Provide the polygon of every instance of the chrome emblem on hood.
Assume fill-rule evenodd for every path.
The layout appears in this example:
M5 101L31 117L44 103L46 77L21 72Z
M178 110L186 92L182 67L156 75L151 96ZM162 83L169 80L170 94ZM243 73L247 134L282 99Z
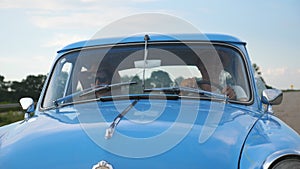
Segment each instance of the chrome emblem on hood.
M112 165L107 162L103 160L99 162L95 165L94 165L92 169L113 169Z

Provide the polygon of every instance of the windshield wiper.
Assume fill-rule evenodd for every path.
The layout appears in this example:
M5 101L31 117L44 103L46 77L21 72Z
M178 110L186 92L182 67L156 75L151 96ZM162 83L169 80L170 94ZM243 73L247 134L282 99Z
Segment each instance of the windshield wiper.
M128 85L137 84L137 82L132 81L134 82L126 82L113 84L105 85L103 87L103 85L92 89L92 90L85 92L79 95L79 97L81 97L91 94L96 93L94 92L105 91L103 90L109 91L112 89L110 88L116 87L120 87L126 85Z
M133 81L129 82L125 82L112 84L106 85L101 85L89 88L72 94L66 96L55 100L56 101L53 101L55 106L57 107L62 103L65 101L77 96L82 97L88 95L96 93L94 92L102 91L106 90L109 91L114 87L119 87L127 85L137 84L137 82Z
M228 96L221 94L219 94L207 91L200 89L191 88L187 87L164 87L162 88L155 88L145 89L144 92L161 92L159 91L166 93L174 93L178 95L181 93L179 92L187 92L194 93L206 96L207 97L211 97L219 99L221 99L227 102L228 100Z
M109 128L106 129L105 138L106 139L110 139L112 137L115 130L115 129L120 121L135 105L138 101L139 100L134 100L131 104L116 117L113 121L109 127Z

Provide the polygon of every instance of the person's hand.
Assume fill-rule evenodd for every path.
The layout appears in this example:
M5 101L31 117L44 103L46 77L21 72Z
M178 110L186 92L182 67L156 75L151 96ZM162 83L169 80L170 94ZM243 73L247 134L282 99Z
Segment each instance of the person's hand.
M236 95L235 92L231 87L227 86L228 87L224 87L222 91L222 93L227 95L229 99L236 99Z

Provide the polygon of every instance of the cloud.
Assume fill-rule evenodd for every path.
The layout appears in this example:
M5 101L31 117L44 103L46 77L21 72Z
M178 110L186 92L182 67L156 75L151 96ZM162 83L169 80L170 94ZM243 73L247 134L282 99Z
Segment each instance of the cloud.
M145 11L140 8L136 7L128 7L131 5L124 5L125 1L117 0L107 1L85 0L73 1L75 0L67 0L63 1L59 0L45 0L41 1L29 0L23 1L25 0L2 0L0 3L0 8L13 9L23 9L26 13L32 23L36 26L40 28L53 29L76 29L102 27L115 20L127 16ZM135 4L138 2L138 4L151 2L157 0L144 0L140 1L136 0L130 0L126 2L126 4L130 3Z
M108 10L94 11L84 12L86 11L76 12L65 13L63 12L58 14L54 14L48 13L50 14L32 13L31 15L31 19L32 23L38 27L42 28L53 29L85 29L89 28L102 27L110 22L127 14L131 13L127 11L132 11L131 9L125 8L119 8L114 10L113 14L112 12Z
M87 39L88 38L81 35L68 34L64 34L58 33L51 37L53 38L49 40L43 44L42 43L42 47L50 47L61 48L71 43L72 43L83 40Z
M292 77L296 75L300 75L300 69L298 69L287 67L282 67L280 68L269 68L265 70L262 70L263 76L265 75L267 76L271 76L269 77L273 76L275 77L282 76L287 76Z
M67 0L66 1L52 0L37 1L35 0L25 0L27 1L21 0L12 0L14 1L8 0L1 0L0 3L0 8L13 9L19 8L26 9L32 9L47 10L51 10L55 9L58 10L65 9L71 7L71 6L69 5L73 3L67 3Z
M290 88L290 85L294 85L294 88L300 89L300 81L298 80L300 77L300 69L288 67L279 67L277 68L267 68L266 70L262 69L262 76L267 83L267 84L272 86L276 88L282 89L286 89Z
M178 17L167 14L162 14L163 12L159 13L141 13L136 15L132 15L127 17L124 17L109 24L102 28L100 32L97 32L93 38L99 38L117 36L125 36L137 34L142 33L159 33L168 34L183 33L181 32L188 33L199 33L198 29L188 22Z
M53 57L52 58L48 56L43 55L25 56L24 54L23 59L21 59L17 57L0 57L0 61L1 65L0 69L1 75L3 75L7 81L11 81L23 79L28 75L46 74L50 67Z
M70 0L63 0L65 1L57 0L42 0L44 1L29 0L23 1L25 0L1 0L0 3L0 9L20 9L35 10L42 11L40 10L55 11L63 11L67 13L74 11L79 11L86 10L86 12L91 11L97 10L99 12L109 9L113 9L114 10L109 13L114 13L118 11L114 9L116 9L126 6L130 6L127 4L137 4L150 3L159 0L127 0L126 2L122 0L98 1L100 0L76 0L78 1Z
M282 68L269 68L265 71L263 71L263 75L274 76L281 76L285 74L287 70L288 69L284 67Z

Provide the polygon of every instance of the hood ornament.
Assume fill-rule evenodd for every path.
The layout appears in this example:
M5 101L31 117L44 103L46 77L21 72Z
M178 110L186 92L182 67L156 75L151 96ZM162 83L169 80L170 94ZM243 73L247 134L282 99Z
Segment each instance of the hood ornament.
M99 162L95 165L94 165L92 169L113 169L112 165L107 162L103 160Z

